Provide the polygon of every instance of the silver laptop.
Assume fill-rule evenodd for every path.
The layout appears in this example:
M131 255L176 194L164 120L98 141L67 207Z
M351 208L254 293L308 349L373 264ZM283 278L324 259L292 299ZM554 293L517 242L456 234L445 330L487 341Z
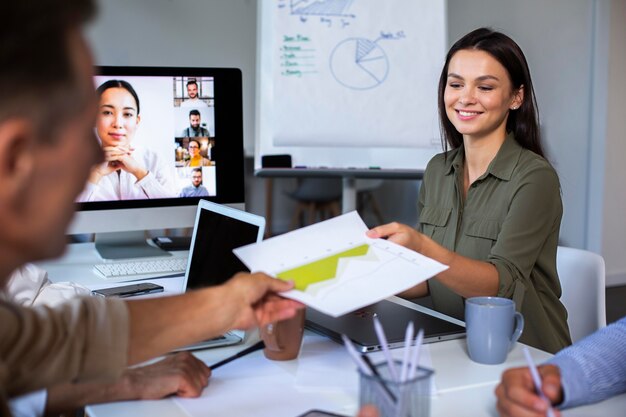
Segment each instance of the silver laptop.
M382 348L374 330L373 317L377 316L383 326L387 339L389 348L396 348L404 346L405 331L409 321L413 322L416 329L424 329L424 343L439 341L463 337L465 333L465 328L453 323L387 300L382 301L336 318L321 313L315 310L308 308L306 312L306 327L341 344L341 334L344 334L353 341L357 348L362 352L369 352L376 351Z
M249 271L233 253L233 249L262 240L265 228L265 218L229 207L206 201L199 201L191 244L189 258L184 281L185 291L222 284L238 272ZM232 331L218 337L187 346L176 350L192 350L231 345L243 342L243 332Z

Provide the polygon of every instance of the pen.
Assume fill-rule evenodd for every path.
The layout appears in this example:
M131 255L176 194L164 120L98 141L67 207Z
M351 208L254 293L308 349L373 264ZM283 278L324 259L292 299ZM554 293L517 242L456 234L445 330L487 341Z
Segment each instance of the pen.
M403 382L407 380L408 372L410 364L410 354L412 350L412 342L414 331L414 325L412 321L410 321L406 328L404 346L403 360L401 369L400 382Z
M549 404L551 404L550 400L546 397L542 390L542 384L540 376L528 349L525 345L523 351L534 383L537 394L545 401ZM547 411L548 417L554 417L554 413L552 408L550 405Z
M352 358L358 367L365 375L372 376L372 369L368 368L366 364L363 359L364 357L359 354L350 339L343 334L341 336L345 346L349 354Z
M255 344L241 351L214 364L208 367L212 370L214 370L234 360L244 356L255 351L262 349L266 346L263 341L260 341Z
M348 352L355 362L363 374L374 377L376 380L382 387L389 396L391 400L395 403L396 401L396 396L393 394L369 359L366 355L359 354L350 339L342 333L341 337Z
M413 347L409 369L408 379L411 380L415 377L416 371L419 366L419 356L423 339L424 333L423 329L420 329L416 338L415 343Z
M392 381L398 382L398 375L394 364L393 359L389 350L388 343L384 331L380 322L377 316L373 317L375 331L377 336L383 352L387 361Z

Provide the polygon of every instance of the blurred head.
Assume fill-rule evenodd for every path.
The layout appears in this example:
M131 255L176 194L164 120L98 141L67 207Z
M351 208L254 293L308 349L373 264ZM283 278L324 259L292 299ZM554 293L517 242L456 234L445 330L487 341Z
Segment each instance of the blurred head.
M199 156L200 149L200 145L199 141L195 139L191 139L188 145L188 149L189 153L192 158L197 156L198 154Z
M188 95L190 99L194 99L197 98L198 94L198 86L196 81L195 80L191 80L187 82L187 89Z
M16 268L25 262L60 255L65 245L65 232L73 214L75 199L84 186L91 167L102 160L102 154L92 131L96 107L92 81L92 59L80 31L81 27L95 12L95 6L91 0L23 0L15 2L4 2L2 7L3 23L0 28L0 203L0 281L4 280L7 267Z
M101 141L103 146L107 146L130 145L140 121L140 117L139 113L140 109L138 95L130 83L122 80L109 80L98 87L96 91L98 99L98 110L96 126L97 134Z
M189 116L190 126L194 129L198 129L200 125L201 121L201 116L199 111L195 109L190 111Z
M438 103L441 130L444 149L455 149L463 144L463 135L483 135L496 128L502 126L506 132L512 132L520 145L538 154L543 156L538 125L538 111L529 69L524 55L519 46L508 36L487 28L480 28L469 33L455 43L449 51L439 80Z
M199 187L202 183L202 173L201 168L194 168L192 172L192 183L194 187Z

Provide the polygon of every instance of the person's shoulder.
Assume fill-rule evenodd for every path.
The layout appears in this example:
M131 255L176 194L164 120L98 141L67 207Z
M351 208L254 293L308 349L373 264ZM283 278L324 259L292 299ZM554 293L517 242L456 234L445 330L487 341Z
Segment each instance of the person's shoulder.
M191 100L193 99L186 99L188 100L184 100L181 104L181 107L192 108L208 107L208 104L202 100L200 99Z
M558 181L558 176L557 172L551 163L545 158L528 149L522 148L516 169L517 176L522 177L527 177L529 176L543 178L547 180L552 179Z
M426 168L426 172L431 173L447 171L458 153L460 148L459 148L439 153L432 157L429 161Z
M511 176L509 181L512 192L528 187L527 189L530 190L542 200L546 200L559 199L561 192L561 184L557 172L547 159L527 149L522 149L515 167L511 173Z

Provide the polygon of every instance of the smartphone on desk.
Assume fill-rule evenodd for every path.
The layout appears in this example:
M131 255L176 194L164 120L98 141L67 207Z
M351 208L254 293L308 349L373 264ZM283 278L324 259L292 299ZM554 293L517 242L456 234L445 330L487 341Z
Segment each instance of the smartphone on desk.
M118 287L106 288L92 291L93 295L104 297L116 297L121 298L154 293L165 291L162 286L152 283L140 283L138 284L127 285Z
M157 237L153 238L153 242L160 248L166 251L176 251L189 250L191 242L191 237L169 237L165 236L163 237Z

